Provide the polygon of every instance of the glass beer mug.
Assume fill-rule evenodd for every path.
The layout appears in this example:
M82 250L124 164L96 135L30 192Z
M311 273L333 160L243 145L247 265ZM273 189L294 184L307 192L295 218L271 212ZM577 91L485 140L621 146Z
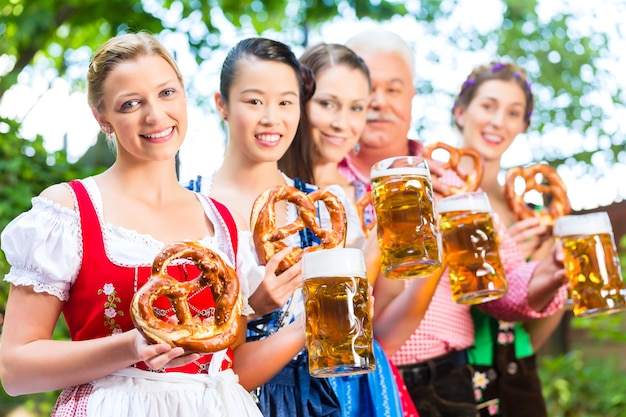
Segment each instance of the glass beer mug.
M554 225L553 234L557 240L561 242L565 257L564 262L567 276L570 282L571 295L573 302L573 312L575 316L588 316L618 312L626 309L626 290L621 273L620 265L609 215L605 212L562 216L557 219Z
M499 255L497 235L493 223L490 204L487 195L483 192L471 192L451 196L442 199L436 204L440 219L440 229L442 236L444 251L447 263L453 299L457 304L478 304L499 298L506 293L508 287L503 266Z
M424 158L403 156L385 159L374 164L371 170L372 198L376 218L378 242L381 252L381 269L386 277L392 279L401 279L425 277L437 272L442 266L436 215L434 209L434 199L429 170Z
M302 264L303 290L306 338L306 345L308 352L309 373L314 377L324 377L360 374L373 371L376 367L373 348L373 328L370 315L370 306L367 275L362 250L354 248L334 248L304 253Z

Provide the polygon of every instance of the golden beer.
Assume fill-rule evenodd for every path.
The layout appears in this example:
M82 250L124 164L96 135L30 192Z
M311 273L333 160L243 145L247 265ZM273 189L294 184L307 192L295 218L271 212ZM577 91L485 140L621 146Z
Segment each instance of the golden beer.
M489 202L485 194L480 192L455 195L438 201L437 209L440 217L440 229L442 236L444 252L447 262L453 300L460 304L478 304L499 298L506 293L508 287L504 270L498 251L498 241L491 214Z
M368 286L363 255L360 249L348 248L336 248L307 253L303 257L302 273L304 281L303 293L306 322L305 326L308 355L309 372L314 377L323 377L360 374L370 372L375 369L375 360L373 350L373 328L370 315L370 307Z
M626 309L626 289L622 278L620 266L610 220L606 212L598 212L589 214L564 216L557 219L554 228L554 235L562 244L565 258L564 263L571 288L571 296L573 303L573 311L575 316L588 316L618 312Z
M371 173L373 206L375 210L378 242L381 250L381 268L385 276L392 279L415 278L428 276L438 271L442 265L436 216L434 210L434 197L427 164L421 158L409 157L400 157L383 160L374 165Z

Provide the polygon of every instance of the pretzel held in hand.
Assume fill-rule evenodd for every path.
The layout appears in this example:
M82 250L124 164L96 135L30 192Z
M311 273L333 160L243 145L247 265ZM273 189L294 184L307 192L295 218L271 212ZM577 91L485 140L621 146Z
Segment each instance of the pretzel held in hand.
M303 249L294 247L290 253L283 259L276 270L276 274L280 274L301 259L303 253L322 249L326 249L345 245L347 222L344 206L334 194L326 190L317 190L309 194L303 192L294 187L284 185L271 188L262 193L255 201L251 215L251 228L253 232L253 239L257 255L261 264L265 265L273 255L288 246L282 241L287 237L307 227L320 239L320 245L307 247ZM276 218L275 203L282 200L295 204L298 210L298 217L295 221L280 228L276 227ZM330 215L331 230L321 228L317 221L315 203L318 199L324 203Z
M539 219L540 223L546 226L552 226L556 218L571 213L571 206L567 194L565 185L555 169L549 165L543 164L535 164L525 167L520 166L511 168L507 171L504 188L505 196L508 206L513 212L517 220L522 220L526 218L535 217ZM542 193L543 199L549 203L539 209L534 209L525 202L525 195L532 190ZM515 180L519 177L523 178L525 184L525 188L521 194L517 194L515 190ZM538 182L538 177L542 177L543 181L540 179Z
M195 242L186 241L175 243L164 248L155 258L152 268L152 274L148 281L135 293L130 307L131 318L136 328L152 343L166 343L174 347L181 347L190 352L206 353L219 351L233 345L237 338L242 305L238 278L234 270L223 261L221 257L208 248ZM192 316L188 302L189 295L206 286L210 286L216 304L214 316L204 319ZM202 273L197 278L184 282L178 281L167 274L167 266L174 260L183 258L193 261ZM154 300L162 296L168 297L174 309L179 323L166 322L156 316L153 309Z
M442 168L453 170L464 183L460 186L448 186L449 191L445 196L468 192L476 191L479 187L483 176L483 165L481 155L473 149L469 148L457 148L442 142L438 142L424 147L423 152L423 157L429 161L433 161L432 154L436 149L443 149L449 153L449 159L443 163ZM466 173L460 170L459 166L463 157L468 157L472 159L474 168L471 172Z

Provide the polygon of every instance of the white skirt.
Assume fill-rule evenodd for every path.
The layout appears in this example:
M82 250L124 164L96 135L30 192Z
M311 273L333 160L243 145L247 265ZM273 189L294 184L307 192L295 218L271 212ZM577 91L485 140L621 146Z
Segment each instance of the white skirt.
M74 403L73 414L67 414L68 409L56 409L52 416L84 415L91 417L132 417L172 417L176 416L193 417L243 417L248 416L263 417L251 395L238 382L238 376L230 369L210 376L205 374L163 373L149 372L132 368L128 368L92 382L86 408Z

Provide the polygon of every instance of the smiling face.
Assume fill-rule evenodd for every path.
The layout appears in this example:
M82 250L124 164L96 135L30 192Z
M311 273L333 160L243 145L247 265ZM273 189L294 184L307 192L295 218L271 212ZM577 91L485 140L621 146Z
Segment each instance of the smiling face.
M454 111L454 116L463 136L463 146L474 148L487 160L499 160L504 152L508 149L517 135L525 131L528 125L525 116L527 106L525 93L518 83L511 81L506 81L498 79L494 79L483 82L477 89L473 98L467 107L457 106Z
M366 122L367 106L369 98L369 83L367 77L361 70L349 68L346 64L327 68L316 75L316 92L306 107L311 130L311 135L316 152L315 163L332 162L339 163L358 141Z
M283 155L293 140L299 123L300 115L300 91L298 79L293 68L281 62L247 58L237 62L236 75L228 92L228 104L218 92L216 96L216 104L219 113L229 126L229 151L237 152L252 162L275 162Z
M415 95L415 89L413 83L411 68L403 56L396 52L370 51L366 48L355 48L355 52L361 56L368 66L372 83L371 100L369 106L366 126L361 137L360 146L375 149L385 148L392 143L398 143L405 144L407 139L411 124L411 118L412 100Z
M185 92L176 72L166 60L157 55L149 55L122 62L110 71L104 83L103 112L93 109L94 116L102 126L111 126L117 140L118 158L128 156L134 159L149 160L168 160L174 157L182 144L187 130L187 117Z

